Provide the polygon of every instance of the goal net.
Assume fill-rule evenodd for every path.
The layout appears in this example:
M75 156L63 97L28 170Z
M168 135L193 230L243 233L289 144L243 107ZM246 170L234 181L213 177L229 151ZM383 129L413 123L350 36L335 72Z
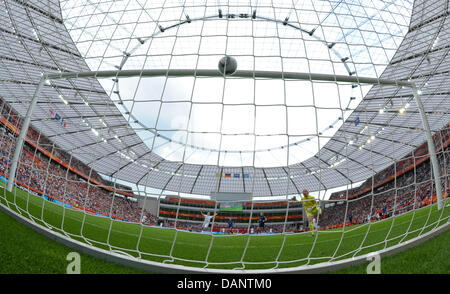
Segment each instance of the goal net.
M28 96L20 100L13 91L1 100L0 201L6 206L39 225L68 238L102 249L104 254L120 254L130 260L185 271L302 270L387 250L436 231L448 225L449 157L450 131L448 105L437 97L438 85L429 85L426 77L411 78L407 69L416 65L402 62L402 41L407 33L412 7L410 1L395 3L379 1L165 1L61 1L62 16L70 38L64 37L66 47L77 48L83 64L71 60L67 67L48 71L35 78L36 86L18 85ZM51 49L44 47L42 54L52 55Z

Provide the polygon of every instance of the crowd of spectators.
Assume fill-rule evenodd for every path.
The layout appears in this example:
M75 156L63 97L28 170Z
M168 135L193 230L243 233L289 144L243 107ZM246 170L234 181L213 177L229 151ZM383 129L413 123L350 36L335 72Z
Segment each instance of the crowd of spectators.
M428 160L414 167L414 168L398 176L384 184L357 197L346 201L339 201L335 199L328 202L329 206L324 209L319 221L319 225L324 228L340 226L345 223L350 224L357 224L380 219L404 213L415 208L420 208L436 201L434 182L430 160ZM448 147L438 154L438 159L442 172L441 178L442 182L442 190L445 195L448 195L450 184L449 176L450 158L450 151ZM388 168L376 176L379 179L384 179L391 173ZM345 191L341 194L351 194Z
M134 222L139 222L144 219L146 224L156 224L156 217L151 214L146 210L142 211L137 202L131 200L117 193L113 193L90 183L71 171L47 157L27 144L25 144L19 160L20 162L17 170L16 181L23 186L48 197L50 201L63 201L71 205L77 209L83 209L90 213L98 213L104 215L111 216L117 219ZM0 127L0 171L3 175L7 175L11 164L12 153L16 138L17 137L4 127ZM141 215L146 216L141 219Z
M390 166L368 179L358 187L337 192L335 192L330 196L330 200L345 199L354 195L361 194L362 191L369 189L373 186L387 181L397 173L402 173L414 166L417 165L428 157L428 144L425 142L409 154L402 159L395 163L395 165ZM450 124L435 134L433 138L436 149L439 150L450 138Z
M201 232L211 232L227 234L242 234L249 233L254 234L271 233L292 232L298 231L302 228L297 225L299 224L292 223L286 224L285 227L283 223L275 224L267 224L264 230L260 231L258 229L257 224L252 223L251 225L247 224L238 224L234 223L232 229L222 223L215 222L210 228L206 229L202 228L202 223L193 221L183 221L172 219L162 219L159 223L160 226L172 228L176 227L176 228L188 231Z
M54 143L37 131L34 128L30 127L27 133L27 137L34 141L38 145L56 157L69 164L74 168L84 174L88 176L92 179L106 186L112 186L110 182L101 177L96 171L92 170L87 166L77 159L71 156L66 152L58 148ZM7 122L11 125L18 130L20 130L23 123L23 119L7 104L0 98L0 112ZM125 191L130 192L133 190L130 187L122 186L120 188Z

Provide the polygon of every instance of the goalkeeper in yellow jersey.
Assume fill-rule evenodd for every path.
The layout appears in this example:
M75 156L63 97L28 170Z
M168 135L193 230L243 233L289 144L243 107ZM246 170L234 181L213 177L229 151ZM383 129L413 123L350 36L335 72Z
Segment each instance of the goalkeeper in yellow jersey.
M315 225L316 219L322 212L322 211L315 199L315 197L309 194L308 190L304 189L302 193L303 195L301 198L308 220L310 231L314 234Z

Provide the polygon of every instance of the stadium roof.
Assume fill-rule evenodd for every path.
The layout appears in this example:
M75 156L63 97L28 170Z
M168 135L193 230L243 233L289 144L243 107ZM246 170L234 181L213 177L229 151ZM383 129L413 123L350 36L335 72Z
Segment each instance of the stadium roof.
M320 136L294 135L287 131L281 144L271 141L262 147L269 157L280 152L287 162L278 166L255 167L255 163L238 165L191 163L183 157L177 159L156 150L157 145L170 143L173 137L164 132L142 135L142 129L152 128L135 121L140 118L129 114L117 94L119 84L112 80L106 82L93 78L52 80L44 87L32 120L32 126L59 146L98 172L126 181L164 190L207 195L213 191L226 192L249 192L256 196L295 194L305 188L313 191L337 187L364 180L406 155L425 141L421 118L413 99L411 89L393 86L352 87L359 104L351 105L353 99L346 99L351 108L339 119L333 114L330 128L318 129ZM21 116L25 114L42 73L82 72L96 70L142 68L143 58L132 59L133 56L152 57L151 66L165 63L159 53L142 52L150 48L139 46L154 38L157 44L168 40L163 31L173 25L210 15L214 18L221 5L198 1L181 5L179 1L167 1L160 5L154 1L73 1L3 0L0 4L0 94ZM355 75L413 82L421 90L423 103L432 130L437 130L449 123L449 73L450 23L448 1L425 1L354 1L297 1L294 9L280 1L259 1L259 6L238 0L222 8L228 13L236 15L235 21L252 22L250 16L238 18L239 11L247 11L250 15L255 7L262 23L266 26L262 31L283 26L282 22L289 14L289 21L303 30L302 40L326 43L335 54L327 56L332 68ZM307 157L295 161L285 153L287 148L292 155L309 152ZM198 150L200 159L207 152L215 152L211 146L201 146ZM318 150L296 146L312 140ZM65 127L50 115L50 110L64 118ZM189 67L181 53L178 66ZM327 71L327 66L318 65L313 72ZM322 50L315 45L306 54ZM406 105L403 115L397 111ZM146 7L146 2L152 2L152 7ZM284 35L289 41L294 37ZM275 6L263 6L270 2ZM323 61L319 55L316 61Z

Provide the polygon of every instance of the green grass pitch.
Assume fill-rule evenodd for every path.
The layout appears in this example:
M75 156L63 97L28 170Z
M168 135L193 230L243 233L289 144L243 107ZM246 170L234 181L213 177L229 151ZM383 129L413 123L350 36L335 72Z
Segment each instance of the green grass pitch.
M1 203L41 224L75 239L104 249L120 251L126 254L154 261L179 264L188 266L226 269L241 268L250 269L283 268L347 258L382 249L413 238L449 221L450 206L438 211L435 205L430 206L379 222L336 230L321 231L314 238L308 233L277 235L210 235L148 227L85 214L82 212L64 208L16 188L11 194L0 187L0 199ZM36 262L43 259L40 269L44 272L64 272L68 263L65 258L70 249L37 234L24 233L32 231L1 213L3 236L8 234L9 238L1 238L3 252L0 267L0 272L37 272L36 267L26 265L31 261ZM390 266L383 261L381 271L402 272L429 271L424 262L439 258L433 268L433 272L450 273L450 257L447 246L443 247L434 239L443 238L443 244L448 244L450 233L446 232L424 244L388 259L396 261ZM139 273L140 271L109 263L87 256L83 256L82 273ZM355 267L341 272L364 272L363 267ZM420 259L408 255L403 259L398 259L400 255L413 254L415 249ZM28 240L21 242L20 237ZM411 262L403 265L405 260ZM42 259L48 255L52 257ZM423 256L432 253L429 257Z

